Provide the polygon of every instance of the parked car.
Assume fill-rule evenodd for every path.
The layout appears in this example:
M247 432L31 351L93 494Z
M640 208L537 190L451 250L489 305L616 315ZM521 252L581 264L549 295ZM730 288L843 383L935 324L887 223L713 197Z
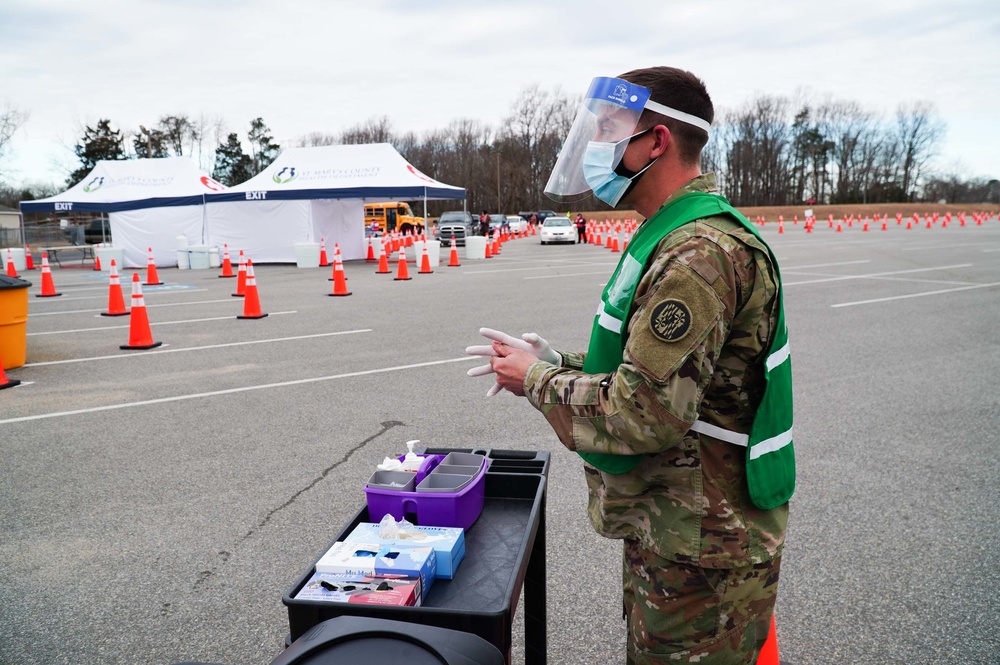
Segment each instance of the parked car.
M537 219L541 222L545 220L550 217L557 216L557 212L550 210L541 210L536 212Z
M450 247L451 239L455 240L456 246L465 246L465 237L475 235L473 216L467 211L449 211L443 213L438 221L436 229L436 239L440 241L445 248Z
M490 222L490 231L499 230L502 232L508 227L508 224L506 216L502 214L489 214Z
M518 215L507 215L506 220L511 232L516 233L521 232L526 230L528 224L526 219Z
M541 244L566 242L575 243L577 239L577 234L575 226L568 217L560 216L548 216L542 224L539 234Z
M107 218L97 218L90 221L84 230L84 239L87 244L95 244L111 241L111 233L110 220Z

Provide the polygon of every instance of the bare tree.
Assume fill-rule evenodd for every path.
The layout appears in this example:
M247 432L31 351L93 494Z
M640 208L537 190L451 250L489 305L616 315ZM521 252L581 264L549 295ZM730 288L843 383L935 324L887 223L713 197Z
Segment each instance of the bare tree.
M29 118L29 113L21 110L15 107L9 102L5 102L0 109L0 162L1 164L9 149L11 140L14 135Z
M310 147L334 145L340 143L339 137L334 135L320 132L311 132L298 139L296 143L298 147Z
M897 109L897 132L896 136L902 161L901 166L902 175L901 188L908 200L913 200L921 173L929 160L935 155L939 143L943 138L946 129L943 124L936 116L934 106L928 101L919 101L910 106L902 105Z
M723 168L725 172L726 194L735 205L745 206L762 205L781 205L788 202L790 189L790 167L791 132L788 114L789 103L786 98L764 95L759 95L738 110L724 112L720 140L725 157Z
M391 142L393 135L391 124L387 116L376 117L345 130L340 136L340 143L347 144L363 144Z
M519 185L523 190L523 194L515 199L523 206L534 208L543 202L543 188L574 118L579 100L570 99L558 89L551 91L544 91L536 84L525 88L514 102L511 111L504 120L503 129L498 138L503 156L510 162L520 162L523 166L523 180Z

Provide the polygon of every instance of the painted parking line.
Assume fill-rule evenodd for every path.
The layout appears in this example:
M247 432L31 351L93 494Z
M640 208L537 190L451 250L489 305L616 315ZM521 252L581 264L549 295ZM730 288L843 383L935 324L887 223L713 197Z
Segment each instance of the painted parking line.
M146 304L147 309L153 308L194 305L201 304L213 304L227 302L243 302L230 298L225 299L202 301L189 301L173 303ZM31 317L81 313L102 312L107 309L86 309L84 310L70 310L54 312L39 313L31 312Z
M191 347L176 348L146 351L140 354L130 353L93 357L49 361L27 364L22 367L33 367L65 364L123 358L139 358L154 355L231 347L318 338L351 334L372 332L372 328L353 330L269 339L257 340Z
M835 304L831 305L832 308L838 308L876 303L913 298L937 295L961 291L1000 286L1000 282L995 283L979 284L948 289L895 296Z
M538 276L524 277L523 280L553 279L565 277L587 276L596 275L608 275L608 270L604 270L602 271L594 272L576 273L558 274Z
M99 295L89 296L60 298L56 299L47 299L42 301L32 300L35 304L41 304L45 302L53 303L80 300L107 299L106 293L104 296ZM181 289L156 289L156 287L149 287L147 292L147 288L143 288L143 296L154 295L157 293L175 293L183 290ZM184 293L203 292L209 290L203 288L197 289L183 289ZM129 288L124 286L122 288Z
M800 266L781 266L781 271L785 273L793 271L817 268L832 267L848 265L852 265L870 263L872 260L855 260L851 261L847 261L806 265Z
M970 267L974 264L954 264L956 265L938 266L934 267L864 274L858 275L851 275L794 282L786 282L784 286L794 286L841 281L864 279L894 275L909 274Z
M197 393L118 404L114 404L75 410L18 417L0 420L0 425L77 415L144 406L161 404L226 395L259 390L273 389L385 373L480 359L476 357L466 355L462 357L382 368L288 381Z
M78 329L27 333L27 336L34 336L90 332L130 328L130 325L121 325L119 326L112 326L94 327ZM149 326L161 326L187 323L204 322L224 320L236 320L235 314L230 316L183 320L150 323ZM270 312L268 316L276 316L288 314L294 314L299 312L294 311Z
M576 261L572 262L557 262L562 264L558 266L549 265L534 267L515 268L488 270L470 271L463 273L467 275L487 274L530 271L547 270L564 267L602 266L613 267L617 265L617 262L611 262L603 263L591 262Z
M981 247L982 243L968 243L966 244L938 244L934 245L900 248L902 252L920 251L933 250L954 249L976 247Z

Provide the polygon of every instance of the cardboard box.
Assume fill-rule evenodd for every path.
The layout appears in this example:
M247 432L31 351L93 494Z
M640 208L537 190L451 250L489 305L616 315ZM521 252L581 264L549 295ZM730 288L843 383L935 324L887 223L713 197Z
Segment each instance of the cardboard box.
M435 577L445 579L453 579L455 571L465 554L465 545L464 530L457 527L412 526L417 533L417 538L395 539L381 539L380 525L376 523L362 522L345 538L343 542L362 542L387 544L396 547L416 547L429 546L434 549L436 557Z
M347 573L328 573L316 572L294 598L301 600L387 606L420 606L422 597L422 584L420 578L403 577L394 575L358 575Z
M325 573L344 573L356 575L392 575L419 578L422 584L422 597L425 597L434 580L436 565L436 557L434 549L429 546L411 547L399 547L384 543L374 542L349 542L338 541L328 550L315 565L315 571Z

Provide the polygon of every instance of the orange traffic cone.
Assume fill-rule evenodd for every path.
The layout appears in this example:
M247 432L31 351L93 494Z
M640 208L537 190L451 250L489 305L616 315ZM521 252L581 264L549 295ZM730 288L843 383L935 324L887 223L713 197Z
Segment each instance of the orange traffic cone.
M17 380L8 379L6 376L3 368L2 359L0 359L0 390L13 387L19 385L21 382Z
M101 316L121 316L129 314L125 307L119 277L117 271L115 259L111 259L110 267L109 288L108 311L101 313Z
M421 267L417 274L432 274L433 272L430 265L429 255L426 242L424 242L422 246L421 259Z
M102 269L101 265L100 256L96 251L94 251L95 265L93 269L95 271L101 271Z
M246 269L246 277L244 307L244 311L243 315L239 315L235 318L242 319L260 319L269 315L262 312L257 288L253 270L252 260L247 260Z
M339 263L341 266L341 270L343 270L343 266L342 257L339 247L339 243L335 243L334 250L334 261L332 265L334 266L329 279L328 277L328 281L336 281L336 265ZM346 282L346 277L344 277L344 278Z
M63 295L56 292L47 257L47 253L43 251L42 256L41 293L35 295L38 297L50 297Z
M232 268L231 259L228 250L228 245L224 243L223 258L220 278L231 278L236 276Z
M130 318L129 343L119 347L125 350L145 350L160 346L163 342L155 342L152 337L138 273L133 273L131 298L132 304Z
M388 265L388 259L385 242L382 242L380 249L378 267L376 274L389 274L390 272Z
M245 297L246 269L246 262L242 248L239 252L238 262L237 285L237 289L236 293L230 294L234 297Z
M325 239L321 237L320 250L319 267L325 267L330 265L326 250L325 243Z
M25 250L26 270L34 270L35 268L31 251L30 246L25 245Z
M147 277L145 285L149 286L154 285L160 285L165 283L159 280L151 246L148 249Z
M451 243L450 256L448 266L451 267L460 266L459 258L454 238L452 238Z
M10 248L8 248L7 253L6 272L7 276L15 278L19 276L17 272L13 261L12 254Z
M333 292L327 295L334 296L348 296L353 293L347 290L346 278L338 246L335 251L334 259L333 278L334 283Z
M619 235L617 230L612 240L611 249L611 253L620 253L619 242Z
M393 281L404 281L412 279L409 275L405 255L405 247L399 247L398 267L397 274Z
M487 238L487 240L485 250L485 258L488 259L492 258L491 245L491 244Z
M783 234L784 232L783 221L784 220L779 217L778 226L778 234Z
M366 258L366 262L375 262L376 258L374 253L373 240L371 236L369 236L368 241L367 253Z
M759 654L756 665L780 665L779 655L776 632L776 623L773 614L767 638Z

